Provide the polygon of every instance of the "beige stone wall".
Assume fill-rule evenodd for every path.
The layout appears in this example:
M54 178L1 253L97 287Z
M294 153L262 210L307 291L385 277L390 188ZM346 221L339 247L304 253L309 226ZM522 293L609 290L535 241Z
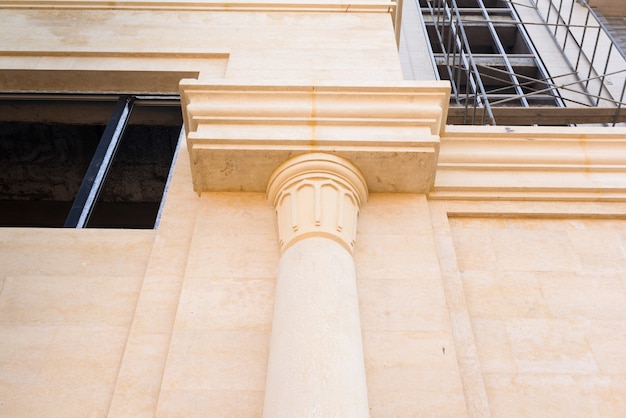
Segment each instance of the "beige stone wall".
M622 352L626 295L624 283L626 259L624 230L626 226L619 215L624 210L621 203L604 203L517 201L488 202L452 200L444 201L431 200L429 204L443 280L469 416L507 417L512 416L603 416L618 417L625 408L623 365L626 359Z
M15 416L213 416L258 416L262 408L276 265L279 252L273 209L262 194L194 194L187 152L183 145L158 231L130 231L1 229L0 321L3 328L0 415ZM76 5L60 2L25 7L17 2L0 7L0 65L2 89L10 90L82 92L95 91L177 92L179 78L401 80L390 15L380 4L371 3L379 12L370 12L368 3L355 13L344 13L341 7L312 5L213 6L209 4L155 7L137 3L129 8L95 2Z
M4 383L2 413L12 416L52 415L62 410L63 416L175 416L250 417L260 415L262 409L275 278L279 252L274 211L263 193L205 193L201 197L192 192L188 157L182 149L158 231L44 230L3 229L3 269L6 275L0 296L6 338L2 347ZM465 406L450 324L425 197L420 195L373 194L361 213L355 254L371 412L373 417L424 415L464 416Z
M260 416L263 404L269 337L273 308L273 295L279 251L273 208L260 193L203 194L199 199L199 207L192 235L188 261L183 282L156 415L164 417L215 417Z
M127 337L155 233L150 231L46 230L17 228L0 230L0 415L16 417L39 416L105 416L111 399Z
M469 415L498 417L519 416L620 416L625 407L623 365L626 359L622 351L624 331L626 258L623 187L622 134L621 129L522 128L518 127L490 128L448 127L441 145L436 183L429 196L429 205L460 370Z
M200 198L179 300L155 416L172 417L178 416L245 417L259 416L262 412L275 279L279 253L275 216L264 195L259 193L203 193ZM426 415L464 416L466 409L449 315L436 253L427 202L424 195L372 194L361 212L355 257L371 417Z
M466 416L466 411L450 321L426 198L422 195L400 194L372 194L361 212L357 242L354 255L356 266L370 407L372 417L392 417L433 416L459 417Z
M438 166L434 187L429 194L372 193L361 210L354 253L371 417L619 416L626 409L624 130L436 127L413 134L409 129L386 129L375 109L385 108L379 101L367 119L341 119L324 134L335 141L372 136L372 128L388 134L386 145L376 137L358 151L372 154L406 136L414 144L421 134L432 140L428 151ZM274 209L263 192L194 193L189 153L184 143L177 163L159 228L156 231L0 229L0 417L256 417L262 415L276 273L280 254ZM369 80L359 84L372 91L392 84L410 104L399 109L418 109L421 117L446 111L437 105L425 105L427 85L412 85L413 96L396 81L402 80L389 13L364 10L376 3L358 5L359 12L340 13L337 5L228 6L207 4L197 10L83 4L86 10L41 4L31 10L15 5L0 8L0 70L23 89L63 87L69 91L116 90L142 80L147 91L178 91L169 82L184 74L187 77L239 79L254 85L255 80ZM264 128L293 139L293 130L277 114ZM169 81L152 86L143 76L165 71ZM121 72L104 83L94 82L99 71ZM381 165L367 166L371 189ZM300 120L315 133L317 125L307 116ZM392 127L421 125L393 119Z
M624 279L626 275L626 222L618 220L582 219L475 219L451 218L450 225L466 299L492 416L557 416L580 417L598 416L617 417L625 410L626 357L622 348L625 344L626 292Z
M564 219L458 216L469 207L479 211L480 206L428 201L423 195L371 194L361 213L355 254L371 417L406 416L618 416L624 409L624 341L626 242L624 221L576 216ZM279 253L273 210L262 193L209 193L196 197L189 185L173 188L159 231L99 231L2 229L3 274L0 301L2 336L2 414L9 416L50 416L62 410L64 416L175 416L258 417L262 409L276 267ZM184 158L177 167L176 183L191 180Z
M256 10L227 11L227 7L215 8L200 4L197 10L150 10L148 6L131 9L100 7L96 9L40 6L32 10L17 8L0 9L0 70L6 74L0 85L6 89L45 89L113 91L119 90L176 92L178 80L186 77L248 79L402 80L390 14L383 12L373 13L347 13L316 11L283 11L270 5Z

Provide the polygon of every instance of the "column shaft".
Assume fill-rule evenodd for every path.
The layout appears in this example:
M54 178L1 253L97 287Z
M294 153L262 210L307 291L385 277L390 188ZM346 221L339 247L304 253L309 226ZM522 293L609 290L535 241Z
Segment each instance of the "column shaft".
M366 183L358 169L345 159L325 154L305 154L288 161L275 171L269 182L268 197L276 207L280 242L282 253L278 271L264 406L264 418L321 417L368 418L369 412L354 261L351 252L355 242L358 211L368 195Z
M288 248L282 256L279 264L264 411L264 418L323 417L369 417L358 302L353 258L347 250L333 240L313 237L300 241Z

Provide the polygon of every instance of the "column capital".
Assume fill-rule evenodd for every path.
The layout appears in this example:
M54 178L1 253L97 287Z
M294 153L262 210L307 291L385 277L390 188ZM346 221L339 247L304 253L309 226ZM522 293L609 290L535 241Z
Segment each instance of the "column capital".
M351 252L355 243L358 212L367 199L368 192L366 182L360 171L346 159L331 154L319 153L310 153L300 155L287 161L277 168L270 178L267 190L268 199L276 208L278 223L279 240L282 251L301 239L314 236L329 238L335 240Z

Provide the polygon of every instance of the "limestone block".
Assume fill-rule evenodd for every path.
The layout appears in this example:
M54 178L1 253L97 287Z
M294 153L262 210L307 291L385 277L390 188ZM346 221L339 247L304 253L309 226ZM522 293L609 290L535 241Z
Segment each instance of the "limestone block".
M246 391L240 390L236 391L218 390L190 390L163 390L160 395L160 407L155 417L160 418L204 418L208 416L212 418L246 418L258 416L263 407L263 391Z
M624 374L622 364L626 364L622 348L624 308L626 301L622 279L623 253L619 236L623 222L616 220L592 219L538 219L510 217L474 219L452 218L450 223L462 273L464 289L492 416L619 416L624 403L618 380L611 377ZM508 210L519 210L523 205L509 204ZM572 209L585 210L583 206Z
M565 231L529 231L521 229L507 229L491 232L498 268L502 270L545 271L574 271L579 269L579 262L572 248L568 237Z
M186 271L186 277L249 278L274 278L280 253L275 227L275 216L271 206L267 202L263 194L245 193L232 193L216 194L208 193L201 196L201 204L194 228Z
M145 273L132 324L107 416L111 418L131 416L136 417L154 417L156 409L181 291L183 277L187 266L192 234L195 226L200 200L191 188L189 165L183 140L174 170L156 235Z
M213 194L204 194L200 199L199 212L195 220L186 268L186 277L242 278L251 277L266 279L275 277L276 267L280 255L275 225L274 212L261 193L235 193Z
M237 278L246 277L269 278L275 275L277 261L280 256L276 233L268 234L241 234L233 235L228 232L219 234L215 231L206 230L192 241L186 273L188 277L206 277Z
M454 347L451 335L445 332L393 331L365 331L363 333L365 360L372 417L403 416L439 416L462 417L467 415Z
M550 316L552 305L550 300L545 298L543 282L544 276L539 276L535 273L511 271L477 271L473 270L462 273L463 287L471 316L475 318L545 318Z
M393 331L409 330L434 331L448 330L450 326L448 313L443 291L439 277L435 276L431 278L423 277L400 280L393 279L371 280L361 280L357 282L359 296L362 328L366 330Z
M623 393L619 391L620 387L619 380L605 377L572 376L566 375L545 375L539 374L514 377L504 375L490 374L485 377L489 392L492 409L492 417L503 417L510 416L512 406L516 407L516 415L525 417L540 416L550 416L585 417L594 416L619 417L626 403Z
M532 319L515 319L507 322L507 333L511 341L511 346L518 371L522 373L535 373L592 374L599 371L585 337L583 326L572 321L562 320Z
M363 172L371 192L426 192L433 184L439 136L442 132L447 111L449 88L446 82L339 82L284 81L278 82L239 80L182 80L181 85L181 99L196 191L264 191L271 174L283 161L300 154L311 152L327 152L346 158Z
M461 272L469 270L491 270L496 268L496 256L490 232L488 228L482 229L479 227L470 228L462 227L456 227L456 219L451 219L450 223L452 227L452 235L455 245L455 251L458 267ZM465 221L461 221L459 225L465 225Z
M517 200L531 199L540 200L553 200L557 197L571 201L606 201L623 200L625 193L623 178L625 170L624 141L624 128L605 129L600 128L500 127L472 127L448 126L441 142L441 153L438 163L437 178L431 198L477 198L489 200L501 199L505 196Z
M560 273L542 273L537 275L541 285L541 291L546 302L546 307L553 318L584 320L596 319L609 320L615 320L626 319L626 293L622 287L621 276L616 274L598 273L575 274L558 272Z
M0 10L0 20L6 23L0 30L0 71L3 71L5 87L15 90L39 87L49 90L71 85L83 91L116 91L171 92L181 78L219 79L224 77L231 78L285 79L292 78L350 80L360 73L362 79L402 80L389 16L396 4L386 1L371 1L343 3L323 2L221 2L169 2L160 5L153 2L113 3L94 1L80 3L80 7L70 2L55 1L34 3L13 2L13 8ZM98 84L100 78L108 82Z
M626 255L620 246L620 235L626 228L626 222L614 222L610 223L602 222L592 222L589 221L577 223L576 228L568 228L567 231L568 236L572 243L573 249L579 259L582 269L588 271L612 273L610 272L626 272Z
M400 193L370 193L368 197L368 203L360 210L358 232L363 235L372 234L416 234L432 232L432 227L431 222L424 208L426 204L426 196Z
M357 270L357 276L361 279L414 279L439 277L440 272L438 263L434 255L433 239L432 234L424 234L411 235L407 234L358 234L354 256Z
M171 332L179 301L182 277L172 276L159 276L147 275L144 279L137 303L133 319L131 332L140 334L165 333Z
M609 416L613 415L613 416L617 415L626 408L626 390L626 376L622 375L617 376L612 376L610 380L611 388L612 390L607 393L602 399L604 402L598 406L601 407L605 405L608 412L603 415Z
M68 417L105 416L112 391L128 331L125 327L61 325L31 325L1 324L0 329L3 336L0 346L0 387L2 398L0 405L0 415L16 417L61 415Z
M162 385L162 390L221 390L234 391L231 395L236 396L238 391L263 391L265 387L266 368L269 342L269 331L235 330L217 330L176 328L173 335Z
M197 198L189 199L176 199L172 197L171 203L166 205L161 217L146 271L146 275L153 275L163 277L182 277L186 269L190 246L190 237L194 229L199 202Z
M132 278L128 277L66 276L21 276L17 277L7 277L0 293L0 323L17 325L36 324L61 325L129 327L133 316L139 292L141 277Z
M275 279L244 279L194 278L190 277L185 280L179 304L180 305L177 316L177 327L188 329L220 329L243 330L271 330Z
M472 317L472 326L474 330L475 340L479 357L480 363L483 373L490 374L515 374L517 369L506 327L507 321L495 318Z
M203 193L198 200L201 202L196 220L199 233L240 234L244 233L251 234L276 234L276 216L272 206L267 201L265 193Z
M508 417L513 413L517 416L526 417L548 416L553 417L588 417L594 415L590 400L590 394L582 390L572 376L568 375L533 374L532 375L486 374L485 380L490 402L492 417Z
M325 25L327 30L339 37L352 39L352 50L342 43L341 48L336 45L323 47L315 47L310 44L277 49L274 44L259 45L252 49L240 48L230 54L226 76L230 79L255 79L278 80L307 78L323 80L376 80L385 81L402 79L398 65L390 65L398 62L397 50L388 47L393 41L390 31L377 30L378 37L373 38L372 29L357 31L353 29L350 34L344 33L336 28ZM354 44L359 35L362 39L372 39L367 46ZM208 70L205 79L217 79ZM386 45L380 40L387 40ZM294 60L295 55L298 59Z
M3 256L0 262L0 269L6 276L35 275L68 276L76 275L83 276L138 277L143 276L154 238L155 230L105 230L85 229L81 230L63 229L13 228L1 228L0 233L0 250Z
M626 326L624 320L592 320L585 323L585 333L595 360L595 361L603 375L608 375L626 377L626 356L623 349L626 343ZM619 386L614 387L618 390Z
M626 407L626 392L624 392L623 375L618 376L600 376L595 378L589 379L579 376L574 377L575 381L583 388L583 394L588 397L589 408L593 415L605 417L618 417L622 414Z
M123 361L119 369L114 391L108 409L107 417L123 417L131 415L135 417L154 417L158 399L160 394L164 368L171 339L171 333L166 329L164 333L162 328L167 328L167 322L155 330L154 323L149 326L142 324L132 329L127 341L126 348L123 354ZM156 316L155 320L161 319Z

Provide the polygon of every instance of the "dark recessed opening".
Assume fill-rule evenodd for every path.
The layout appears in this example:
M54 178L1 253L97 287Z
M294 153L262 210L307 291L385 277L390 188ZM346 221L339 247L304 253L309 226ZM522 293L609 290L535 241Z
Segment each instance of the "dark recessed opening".
M51 123L1 122L0 127L0 226L26 226L59 227L63 226L68 211L79 188L104 129L104 125L82 125Z
M87 227L116 227L123 228L132 225L137 228L152 228L155 222L180 133L182 123L174 125L144 125L135 124L132 115L119 146L114 160Z
M0 188L0 226L29 227L63 227L92 161L97 159L96 150L115 107L117 98L99 100L55 99L13 98L0 101ZM154 228L182 125L180 108L177 100L157 103L142 99L137 100L120 141L94 208L85 226L115 228Z

